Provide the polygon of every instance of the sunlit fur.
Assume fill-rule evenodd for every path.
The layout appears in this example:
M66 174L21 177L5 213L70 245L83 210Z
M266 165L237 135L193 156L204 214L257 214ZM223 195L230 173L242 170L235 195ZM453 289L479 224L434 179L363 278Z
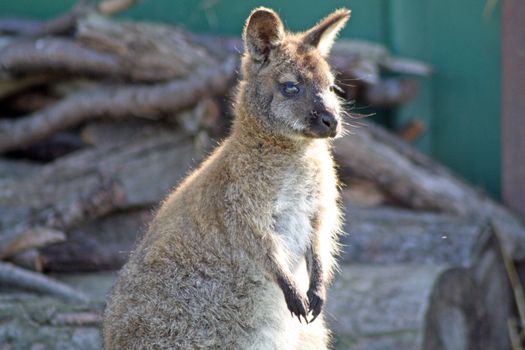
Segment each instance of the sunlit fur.
M287 273L305 301L313 269L307 269L307 261L317 260L321 270L315 277L322 292L332 278L338 233L341 225L337 186L329 139L308 137L305 133L305 121L316 102L339 117L340 107L337 98L329 89L334 80L324 56L316 47L330 48L336 33L350 16L347 10L336 11L305 34L285 33L279 18L273 11L261 8L253 11L244 32L246 51L242 61L242 80L239 85L235 108L235 119L231 134L196 171L186 178L161 206L145 235L122 270L110 296L104 319L104 341L107 349L326 349L330 341L322 314L308 325L291 316L281 290L276 282L276 274ZM304 83L304 94L286 99L277 88L281 80L298 79Z

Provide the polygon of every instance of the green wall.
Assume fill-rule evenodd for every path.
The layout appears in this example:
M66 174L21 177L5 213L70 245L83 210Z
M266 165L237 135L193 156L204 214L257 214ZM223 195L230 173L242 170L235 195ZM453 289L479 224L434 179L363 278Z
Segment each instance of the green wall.
M343 6L351 8L354 14L347 27L342 33L343 37L367 39L384 43L396 54L422 59L434 66L435 74L430 78L422 81L422 92L415 101L397 112L390 124L398 126L413 118L423 120L430 129L416 144L420 149L441 161L474 183L486 189L496 197L500 195L500 79L500 0L491 14L484 13L485 0L360 0L348 1L326 0L283 1L183 0L145 0L123 15L139 19L181 23L192 30L200 32L215 32L234 35L239 35L246 17L252 8L263 5L271 7L279 11L288 27L293 30L304 30L334 9ZM32 0L1 0L0 5L0 14L45 17L51 16L72 5L75 1L65 0L36 1Z

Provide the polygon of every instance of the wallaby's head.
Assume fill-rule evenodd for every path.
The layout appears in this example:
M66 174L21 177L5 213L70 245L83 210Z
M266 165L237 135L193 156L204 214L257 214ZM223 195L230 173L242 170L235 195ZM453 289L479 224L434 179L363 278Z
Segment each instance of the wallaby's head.
M351 11L344 9L337 10L310 29L302 33L290 33L285 31L282 21L274 11L266 8L258 8L253 11L247 20L243 35L245 51L242 61L243 79L239 86L238 104L245 112L261 120L263 125L273 132L290 137L323 138L336 136L341 129L340 114L341 109L339 101L334 91L334 78L326 59L337 35L349 18Z

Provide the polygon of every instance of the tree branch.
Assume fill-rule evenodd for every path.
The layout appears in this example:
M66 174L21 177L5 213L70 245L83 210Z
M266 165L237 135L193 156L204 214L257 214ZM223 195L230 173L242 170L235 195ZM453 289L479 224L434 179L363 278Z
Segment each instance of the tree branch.
M40 293L48 294L75 301L80 301L84 302L88 300L88 297L84 294L60 282L54 280L39 273L31 272L8 263L0 263L0 285L5 285L11 287L24 289Z

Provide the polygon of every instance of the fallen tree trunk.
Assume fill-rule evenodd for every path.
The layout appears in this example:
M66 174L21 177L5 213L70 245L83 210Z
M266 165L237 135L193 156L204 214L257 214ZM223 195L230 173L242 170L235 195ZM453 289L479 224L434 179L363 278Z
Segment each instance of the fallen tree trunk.
M490 218L498 228L502 235L503 245L515 260L525 260L525 228L520 221L501 205L455 176L448 170L441 165L422 154L398 138L390 134L380 127L366 123L363 127L355 128L352 133L336 140L335 145L335 156L343 172L349 172L354 175L374 182L386 193L406 206L418 209L432 210L471 217L475 220L486 220Z

